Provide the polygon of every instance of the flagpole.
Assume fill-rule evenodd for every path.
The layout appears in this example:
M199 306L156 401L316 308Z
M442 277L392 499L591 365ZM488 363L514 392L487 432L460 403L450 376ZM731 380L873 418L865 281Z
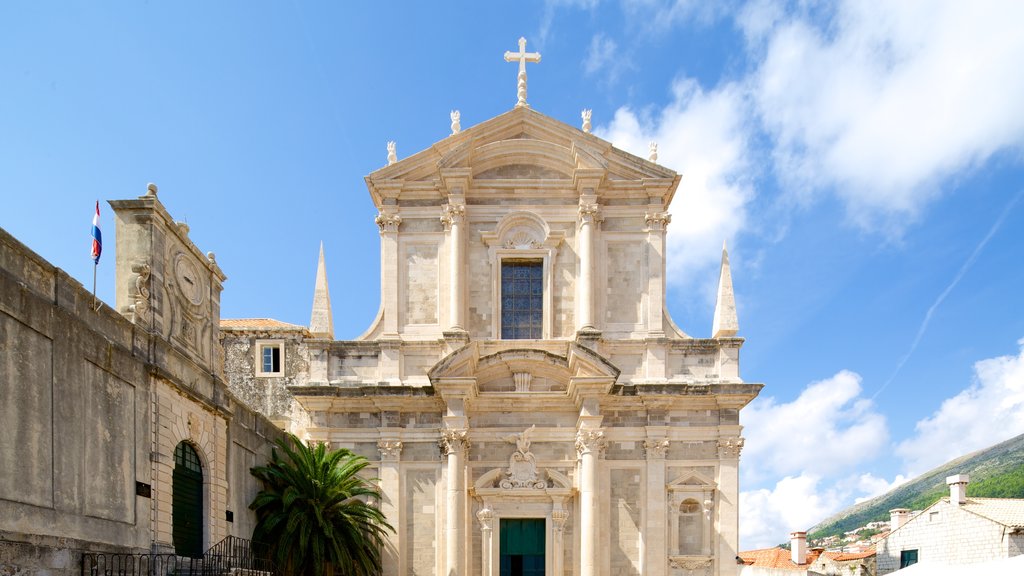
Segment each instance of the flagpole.
M99 305L96 295L97 274L98 263L94 263L93 291L94 303L93 307L94 311L98 311Z

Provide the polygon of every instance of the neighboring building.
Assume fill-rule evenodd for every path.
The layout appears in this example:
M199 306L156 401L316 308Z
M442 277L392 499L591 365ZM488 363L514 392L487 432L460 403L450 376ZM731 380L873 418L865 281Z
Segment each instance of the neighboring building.
M187 226L173 221L157 198L155 185L139 199L110 202L117 215L116 278L116 310L96 301L81 285L0 229L0 574L82 574L82 553L148 553L176 553L183 556L199 556L228 536L250 537L255 520L247 507L259 489L248 468L268 460L270 442L282 434L276 426L235 399L225 384L218 338L219 299L224 276L211 254L204 257L189 239Z
M875 550L869 550L857 553L826 551L821 548L807 548L806 532L793 532L791 536L790 550L779 547L740 552L739 556L742 563L739 576L875 576Z
M681 177L673 171L622 151L589 133L588 114L582 131L534 111L522 101L513 110L462 131L454 117L451 136L401 161L391 145L388 165L366 177L381 241L381 309L366 333L353 341L334 341L322 257L310 327L281 326L270 321L226 320L221 325L231 388L278 420L296 416L303 420L281 423L311 440L349 448L374 461L384 495L382 508L396 529L383 574L497 576L505 573L571 575L736 575L739 453L743 445L739 412L763 387L740 379L738 328L728 258L724 248L711 338L694 338L674 325L665 308L667 212Z
M878 566L879 574L886 574L919 562L925 562L934 566L949 566L973 564L1014 557L1024 553L1024 499L970 498L965 493L970 476L963 474L947 477L947 483L950 487L950 496L942 499L911 518L908 510L898 509L892 510L892 532L877 544Z

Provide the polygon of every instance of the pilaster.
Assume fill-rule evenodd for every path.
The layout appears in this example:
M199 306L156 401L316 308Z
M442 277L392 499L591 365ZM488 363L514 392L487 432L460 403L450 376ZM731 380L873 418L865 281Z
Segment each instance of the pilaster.
M643 442L646 460L646 496L644 538L644 563L642 571L643 576L666 576L668 551L666 539L667 528L666 475L665 457L670 442L664 435L667 430L648 430L649 437Z
M664 302L666 278L665 255L665 241L667 226L671 221L671 215L666 212L656 210L647 213L645 217L648 235L648 260L649 266L648 289L649 300L647 324L648 333L652 337L659 337L664 336Z
M400 458L403 445L402 441L396 438L390 438L377 441L381 459L380 465L381 510L391 525L396 528L395 532L385 532L388 544L382 554L382 576L398 576L401 572L400 559L402 527L403 523L400 504L401 496Z
M717 556L720 560L719 574L723 576L733 576L739 572L735 564L724 560L738 555L738 502L733 498L738 498L739 491L738 482L738 471L739 457L745 441L739 436L727 436L719 439L719 469L717 515L718 547Z

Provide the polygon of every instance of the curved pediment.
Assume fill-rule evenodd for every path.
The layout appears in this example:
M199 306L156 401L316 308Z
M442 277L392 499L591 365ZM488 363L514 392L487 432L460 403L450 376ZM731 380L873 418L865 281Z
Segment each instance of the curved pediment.
M506 340L480 343L472 342L442 359L428 373L431 382L454 378L475 380L475 389L481 393L494 392L563 392L568 389L570 381L579 379L615 381L620 371L609 361L597 353L574 342L539 348L516 347L527 341Z
M529 138L517 138L488 143L475 149L472 155L473 159L472 172L474 179L550 179L570 180L576 167L574 155L569 148L555 143Z

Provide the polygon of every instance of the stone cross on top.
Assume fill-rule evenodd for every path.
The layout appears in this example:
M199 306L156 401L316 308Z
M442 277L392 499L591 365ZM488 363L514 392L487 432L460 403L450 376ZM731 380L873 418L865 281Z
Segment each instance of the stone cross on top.
M518 40L519 52L505 51L504 58L506 62L510 62L518 60L519 66L517 86L517 92L518 100L516 107L528 106L526 101L527 93L527 83L526 62L537 63L541 61L541 53L530 53L526 52L526 39L522 37Z

